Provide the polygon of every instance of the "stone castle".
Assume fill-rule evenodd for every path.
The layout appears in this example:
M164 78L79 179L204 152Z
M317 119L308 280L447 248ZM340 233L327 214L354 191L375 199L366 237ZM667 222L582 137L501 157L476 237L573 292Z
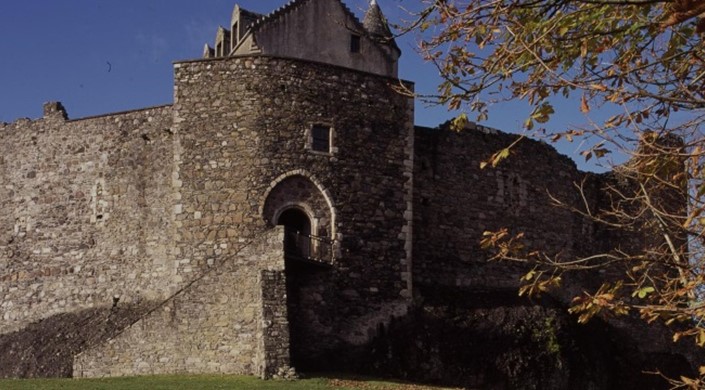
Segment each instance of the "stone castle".
M499 168L480 170L480 161L514 141L513 136L470 123L463 132L414 126L413 99L398 93L398 86L413 90L413 83L396 79L400 54L378 4L373 0L361 22L340 0L295 0L270 14L260 15L235 6L229 28L218 28L214 48L205 45L204 58L174 63L174 104L71 120L60 102L45 103L43 118L0 124L0 363L0 377L59 376L88 377L176 373L240 373L274 377L293 367L300 370L367 367L381 372L483 386L512 386L507 380L526 367L541 366L530 374L539 382L560 386L593 380L597 389L618 384L608 374L631 356L674 362L685 361L664 339L636 342L647 333L625 333L619 322L577 328L561 314L569 296L591 282L591 278L576 280L548 302L520 302L515 295L522 267L489 262L479 243L483 231L508 226L525 233L532 244L571 256L615 246L622 238L565 209L554 208L547 193L578 206L583 202L573 183L584 183L586 201L596 209L602 205L601 187L607 176L579 172L574 163L543 143L527 140ZM520 340L539 346L560 344L561 350L521 351ZM462 311L471 332L456 333ZM420 317L443 312L433 321L420 322ZM463 340L465 349L448 347Z

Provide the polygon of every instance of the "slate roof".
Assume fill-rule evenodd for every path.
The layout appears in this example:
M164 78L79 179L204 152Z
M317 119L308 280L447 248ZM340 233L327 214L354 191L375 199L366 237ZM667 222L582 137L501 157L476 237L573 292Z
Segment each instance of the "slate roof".
M370 4L369 8L364 17L363 26L373 37L378 38L390 39L394 36L389 29L387 21L382 12L379 6L375 0L373 0Z

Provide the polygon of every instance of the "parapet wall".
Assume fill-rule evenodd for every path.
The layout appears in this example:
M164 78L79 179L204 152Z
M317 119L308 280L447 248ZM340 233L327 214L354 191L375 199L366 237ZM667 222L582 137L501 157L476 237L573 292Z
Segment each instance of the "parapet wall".
M168 296L179 285L174 281L172 205L173 142L170 131L172 121L170 105L91 118L67 121L65 113L59 104L47 104L44 118L32 121L24 119L0 127L0 231L0 334L21 330L29 323L58 315L94 308L109 308L119 305L136 305Z

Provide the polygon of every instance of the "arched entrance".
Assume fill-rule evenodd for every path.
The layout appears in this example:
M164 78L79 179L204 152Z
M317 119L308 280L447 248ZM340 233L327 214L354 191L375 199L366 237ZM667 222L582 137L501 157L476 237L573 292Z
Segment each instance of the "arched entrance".
M289 328L289 350L291 365L302 371L313 370L320 366L316 358L324 348L330 329L329 323L330 311L329 306L321 303L328 301L332 290L330 270L334 260L333 241L335 234L335 210L329 195L315 178L299 170L294 173L283 175L272 182L270 188L265 192L261 210L263 219L270 225L283 225L285 232L284 248L285 254L286 295L287 313Z
M275 181L270 189L266 193L262 209L262 216L269 225L284 225L286 233L286 250L287 260L295 259L319 266L330 266L333 261L334 254L334 210L328 197L315 181L300 174L294 174Z
M335 219L335 210L329 195L315 178L305 175L298 170L293 173L282 175L271 183L270 188L266 190L260 211L266 223L273 225L281 224L279 220L285 212L291 209L297 209L308 216L311 224L311 234L316 236L334 239L336 234Z

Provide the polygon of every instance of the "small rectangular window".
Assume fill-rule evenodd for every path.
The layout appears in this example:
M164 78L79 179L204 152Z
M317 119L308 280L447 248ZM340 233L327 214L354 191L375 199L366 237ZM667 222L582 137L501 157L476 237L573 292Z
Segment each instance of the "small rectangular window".
M353 53L359 53L360 51L361 39L360 35L352 34L351 33L350 40L350 51Z
M311 149L315 151L330 153L330 127L322 125L314 125L311 132L312 138Z

